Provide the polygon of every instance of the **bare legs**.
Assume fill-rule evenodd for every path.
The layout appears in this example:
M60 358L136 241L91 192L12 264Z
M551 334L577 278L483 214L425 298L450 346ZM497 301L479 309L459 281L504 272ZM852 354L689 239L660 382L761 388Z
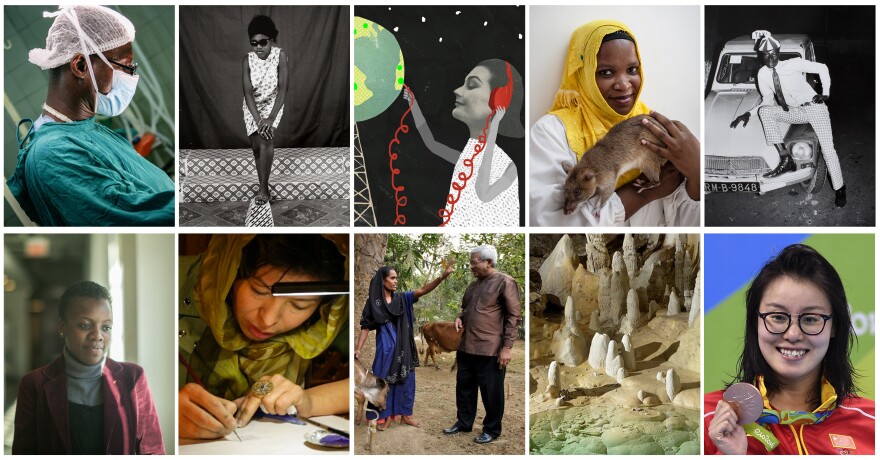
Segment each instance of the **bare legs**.
M270 197L269 186L269 178L274 157L274 143L272 139L265 139L256 132L249 136L254 154L259 186L256 198L256 204L261 205L269 201Z

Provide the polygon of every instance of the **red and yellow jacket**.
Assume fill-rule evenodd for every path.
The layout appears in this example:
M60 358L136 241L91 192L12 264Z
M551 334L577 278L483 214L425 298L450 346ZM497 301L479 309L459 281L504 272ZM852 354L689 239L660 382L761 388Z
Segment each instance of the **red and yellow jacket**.
M764 424L779 441L779 445L769 453L762 443L749 435L747 454L754 455L768 454L777 455L815 455L819 454L830 455L840 454L873 455L875 442L875 406L874 401L859 397L847 397L835 408L833 413L819 424L796 425ZM708 426L714 416L715 409L724 392L720 390L704 395L704 453L708 455L720 454L708 434Z

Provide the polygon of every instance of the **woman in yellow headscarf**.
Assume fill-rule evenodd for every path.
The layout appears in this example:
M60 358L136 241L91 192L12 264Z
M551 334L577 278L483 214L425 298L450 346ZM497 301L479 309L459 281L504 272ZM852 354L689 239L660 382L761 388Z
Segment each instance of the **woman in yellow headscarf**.
M248 423L258 407L270 414L310 416L348 413L350 395L348 378L307 388L305 378L310 361L329 348L348 323L348 295L276 296L273 289L277 283L316 282L347 283L348 235L213 235L205 253L196 257L180 257L180 344L179 437L186 439L208 439L219 438Z
M633 33L625 24L611 20L596 20L576 29L571 37L561 86L556 95L551 111L537 121L530 130L530 225L545 226L695 226L699 225L699 142L684 125L651 111L639 98L644 79L638 47ZM644 145L670 160L661 175L660 186L641 191L632 182L641 172L635 171L626 172L618 181L616 193L601 207L592 199L569 215L563 213L562 187L567 175L562 163L574 164L617 123L641 114L651 114L667 129L668 135L649 123L649 127L667 147L663 147L648 143Z

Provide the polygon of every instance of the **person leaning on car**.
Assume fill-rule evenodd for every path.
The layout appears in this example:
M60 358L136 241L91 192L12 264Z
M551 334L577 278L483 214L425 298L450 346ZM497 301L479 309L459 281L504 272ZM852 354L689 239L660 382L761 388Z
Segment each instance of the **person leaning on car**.
M762 123L767 144L775 146L780 156L780 161L776 168L767 173L762 177L771 178L797 169L790 152L786 149L779 129L778 122L793 124L809 123L816 132L835 191L835 205L842 208L846 203L846 191L838 158L834 148L829 114L825 101L829 100L830 82L830 74L826 65L798 57L783 61L779 61L780 43L766 31L756 31L752 36L757 40L756 48L765 65L758 71L757 84L762 96L761 103L734 119L730 126L735 129L741 120L746 127L752 112L757 112ZM807 82L805 76L808 72L818 74L822 84L823 94L818 94Z

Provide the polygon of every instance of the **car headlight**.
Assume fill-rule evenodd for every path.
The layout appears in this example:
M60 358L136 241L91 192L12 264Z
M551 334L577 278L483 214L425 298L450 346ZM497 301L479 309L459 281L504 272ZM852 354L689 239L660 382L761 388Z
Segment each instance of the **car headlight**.
M800 141L802 142L796 142L790 145L789 148L793 158L799 161L806 161L811 159L812 155L812 148L809 143Z

